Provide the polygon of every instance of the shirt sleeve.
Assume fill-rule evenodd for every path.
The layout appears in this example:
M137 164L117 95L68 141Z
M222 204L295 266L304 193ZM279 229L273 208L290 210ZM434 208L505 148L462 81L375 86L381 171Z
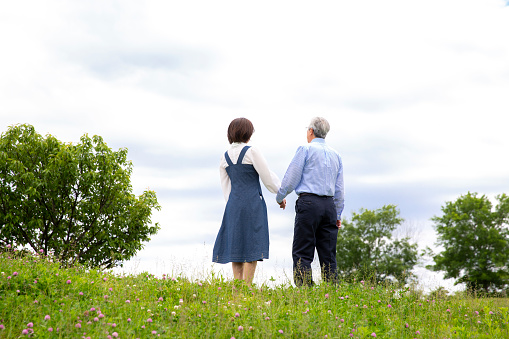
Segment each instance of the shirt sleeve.
M337 214L337 220L341 220L341 216L344 208L344 186L343 171L343 167L341 158L339 158L339 169L338 174L336 180L335 187L334 202L336 206Z
M268 190L272 193L277 193L279 188L280 188L281 184L280 180L276 174L270 170L266 161L261 152L255 147L250 147L251 153L250 155L253 166L258 173L262 182Z
M285 197L293 191L301 181L307 154L307 149L301 145L297 150L295 155L290 164L286 172L282 182L281 187L278 192L276 198L277 203L281 203Z
M221 185L225 201L229 201L228 200L231 190L231 182L229 177L226 171L226 161L223 154L222 158L221 159L219 168Z

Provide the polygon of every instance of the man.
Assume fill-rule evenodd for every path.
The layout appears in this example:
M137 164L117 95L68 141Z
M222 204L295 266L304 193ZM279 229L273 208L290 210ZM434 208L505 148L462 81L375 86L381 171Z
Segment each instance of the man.
M339 153L325 143L325 138L330 129L329 124L326 119L319 117L314 117L307 129L307 145L299 147L288 168L276 197L278 203L283 210L286 205L284 198L294 190L299 197L296 202L295 207L296 212L292 253L293 261L294 281L297 286L313 285L311 265L316 247L324 280L336 282L337 278L336 247L338 230L341 226L341 216L344 206L344 189L342 160Z

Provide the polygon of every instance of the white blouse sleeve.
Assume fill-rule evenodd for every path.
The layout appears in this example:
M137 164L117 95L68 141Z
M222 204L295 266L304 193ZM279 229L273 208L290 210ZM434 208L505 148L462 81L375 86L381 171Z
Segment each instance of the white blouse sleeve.
M223 155L221 159L219 168L220 174L221 185L225 201L227 202L231 191L231 182L229 177L226 171L226 166L227 166L225 158L223 153Z
M255 169L258 173L262 182L268 190L272 193L276 194L281 186L281 182L276 174L269 170L268 165L265 159L259 150L255 147L251 147L250 152L252 162Z

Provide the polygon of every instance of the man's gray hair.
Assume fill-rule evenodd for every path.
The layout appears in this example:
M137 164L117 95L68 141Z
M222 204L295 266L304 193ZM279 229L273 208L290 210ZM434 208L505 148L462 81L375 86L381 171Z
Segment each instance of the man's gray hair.
M320 117L316 117L311 120L311 121L308 128L313 129L313 132L316 138L325 138L330 129L330 126L328 122L325 118Z

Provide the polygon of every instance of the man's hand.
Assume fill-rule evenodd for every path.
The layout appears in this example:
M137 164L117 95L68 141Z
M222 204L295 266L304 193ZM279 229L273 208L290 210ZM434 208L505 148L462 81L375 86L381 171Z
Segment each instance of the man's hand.
M336 224L339 230L341 227L341 220L337 220Z
M286 199L282 199L284 200L280 203L278 203L281 209L282 208L284 210L286 206Z

